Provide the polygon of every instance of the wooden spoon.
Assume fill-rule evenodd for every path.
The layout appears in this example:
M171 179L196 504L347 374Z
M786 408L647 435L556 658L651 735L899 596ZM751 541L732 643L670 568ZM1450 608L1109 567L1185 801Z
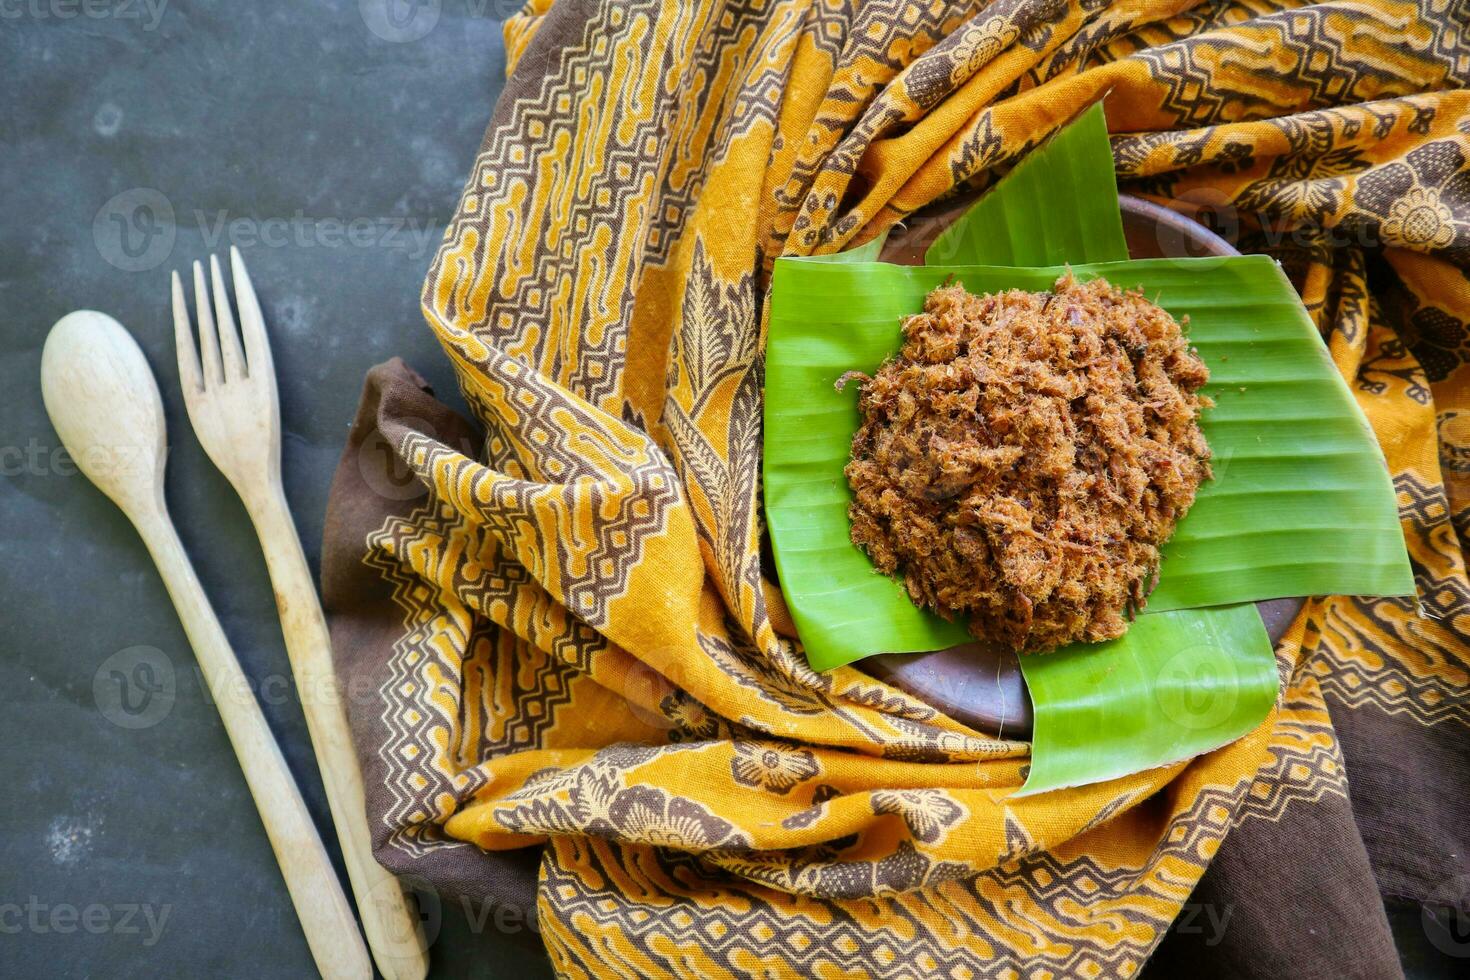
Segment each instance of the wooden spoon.
M81 471L124 511L141 535L160 572L185 629L256 804L314 958L323 978L371 978L373 968L350 906L289 769L195 573L167 511L163 493L166 431L159 390L141 350L128 332L113 318L93 311L77 311L56 322L45 343L42 360L42 390L46 409L59 435Z

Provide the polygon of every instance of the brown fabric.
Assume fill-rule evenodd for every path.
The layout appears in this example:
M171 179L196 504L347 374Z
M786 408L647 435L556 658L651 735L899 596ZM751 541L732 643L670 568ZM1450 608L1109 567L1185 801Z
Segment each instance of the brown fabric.
M1419 902L1443 898L1446 889L1462 898L1470 897L1466 858L1470 851L1470 754L1467 750L1465 733L1450 726L1425 726L1369 708L1355 709L1328 701L1351 779L1357 826L1383 894Z
M1386 890L1418 897L1467 879L1465 749L1470 717L1470 589L1463 548L1470 507L1470 56L1466 4L1386 0L1187 2L833 0L535 1L505 26L512 73L423 292L424 309L485 437L467 443L401 365L375 374L359 425L375 424L387 453L350 447L334 493L325 570L340 664L368 780L381 860L399 872L479 895L524 893L525 867L504 854L540 851L537 912L549 953L562 975L1133 975L1195 892L1238 907L1218 959L1247 973L1344 972L1390 963L1377 895L1365 894L1364 852ZM1126 188L1216 222L1245 248L1281 257L1379 438L1398 490L1420 601L1315 599L1281 645L1282 700L1258 732L1195 761L1098 786L1016 800L1030 746L977 732L850 667L816 675L807 666L761 548L760 461L764 282L776 257L858 245L959 187L984 185L1104 91L1118 175ZM380 476L396 467L424 489L411 501ZM1304 909L1351 933L1353 945L1305 922Z
M407 517L421 502L426 488L398 461L385 437L408 423L451 444L472 448L478 440L469 423L438 401L422 378L396 358L369 371L361 401L335 475L325 523L322 559L323 606L329 610L334 651L355 743L360 749L369 815L381 814L391 806L382 757L374 748L395 740L374 693L390 680L385 654L403 634L403 617L391 581L362 561L361 542L388 519ZM496 905L512 907L522 922L534 922L538 855L532 850L485 852L469 845L440 848L408 860L386 844L392 830L375 819L374 846L383 863L414 885L449 896L473 899L493 898ZM535 935L516 933L527 941L539 945Z
M1228 836L1143 972L1147 980L1188 977L1194 980L1234 980L1241 977L1288 978L1299 980L1385 980L1402 975L1398 954L1382 904L1373 900L1376 890L1373 871L1355 825L1352 807L1343 796L1326 795L1310 806L1291 806L1284 811L1279 822L1245 821Z

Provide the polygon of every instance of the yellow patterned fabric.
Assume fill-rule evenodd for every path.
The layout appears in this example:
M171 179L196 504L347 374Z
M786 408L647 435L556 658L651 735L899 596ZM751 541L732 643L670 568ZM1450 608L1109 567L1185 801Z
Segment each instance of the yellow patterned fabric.
M552 963L562 976L1129 976L1151 955L1232 828L1348 792L1335 723L1340 705L1459 732L1470 724L1470 587L1462 548L1470 506L1470 52L1464 3L1098 0L691 0L537 1L505 25L510 77L421 298L484 437L469 446L409 417L378 416L386 446L429 490L357 541L362 562L394 590L398 634L378 649L371 719L382 733L362 754L385 792L375 810L382 860L401 871L434 852L468 863L483 851L542 847L537 913ZM1399 493L1420 600L1315 599L1277 652L1285 684L1278 706L1258 731L1204 758L1102 785L1016 800L1030 746L972 730L850 666L819 675L808 669L763 546L760 476L764 292L775 257L851 248L952 193L979 188L1103 94L1121 187L1191 214L1286 264L1381 441Z

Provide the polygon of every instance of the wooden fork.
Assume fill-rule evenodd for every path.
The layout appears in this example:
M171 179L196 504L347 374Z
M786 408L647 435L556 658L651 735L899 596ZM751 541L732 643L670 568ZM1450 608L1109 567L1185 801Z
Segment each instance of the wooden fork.
M287 649L362 923L379 970L390 980L422 980L429 962L419 921L397 881L373 856L362 778L333 669L330 639L318 597L283 490L280 465L281 445L278 396L272 358L258 301L239 251L231 247L231 261L243 351L217 259L212 256L213 316L200 262L193 263L193 275L202 357L197 356L180 276L172 275L172 300L180 378L188 414L201 445L240 495L260 538L274 590Z

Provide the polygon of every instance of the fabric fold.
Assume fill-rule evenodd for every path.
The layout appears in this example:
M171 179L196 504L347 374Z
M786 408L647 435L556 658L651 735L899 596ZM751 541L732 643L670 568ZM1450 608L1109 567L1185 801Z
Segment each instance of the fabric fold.
M1246 970L1373 969L1391 963L1379 902L1366 888L1441 899L1470 877L1464 843L1470 604L1463 549L1470 518L1470 135L1465 126L1470 65L1464 5L1436 3L929 2L535 0L504 25L510 75L421 295L425 319L449 356L475 426L444 409L401 361L373 369L333 488L322 578L380 860L395 872L449 892L524 903L534 883L539 929L562 976L1134 975L1161 944L1170 956L1192 898L1236 909L1210 955ZM854 667L812 673L776 586L762 522L759 452L767 278L777 255L826 253L873 239L941 198L979 190L1103 92L1121 187L1189 214L1284 265L1378 437L1394 479L1419 599L1315 598L1279 649L1282 699L1255 733L1199 759L1113 782L1018 800L1030 746L972 730ZM1260 944L1267 923L1303 924L1296 886L1315 881L1310 914L1358 935L1352 946ZM1303 875L1320 854L1338 858L1287 888L1274 876Z

